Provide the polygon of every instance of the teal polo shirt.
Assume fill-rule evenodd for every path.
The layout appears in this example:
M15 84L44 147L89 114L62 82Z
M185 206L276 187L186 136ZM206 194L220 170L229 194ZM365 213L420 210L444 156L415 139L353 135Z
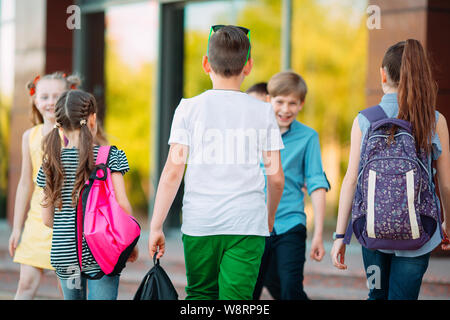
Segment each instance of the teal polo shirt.
M323 170L318 133L311 128L295 120L291 125L288 131L282 134L284 149L280 150L281 161L285 178L284 190L277 211L275 219L274 228L272 234L282 234L302 223L306 228L306 214L304 210L304 192L301 190L305 183L309 196L315 190L319 188L330 189L330 185Z

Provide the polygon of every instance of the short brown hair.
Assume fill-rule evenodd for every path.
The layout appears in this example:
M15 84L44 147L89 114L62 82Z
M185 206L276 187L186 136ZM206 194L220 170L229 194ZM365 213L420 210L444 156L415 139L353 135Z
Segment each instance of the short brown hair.
M284 71L276 74L269 80L268 85L268 89L269 95L273 97L280 96L285 96L293 94L297 95L302 102L305 100L307 92L307 87L305 82L303 78L298 74L292 71Z
M240 74L245 66L248 53L250 59L250 43L246 34L236 26L224 26L212 35L209 42L208 53L208 60L213 71L219 75L226 77L236 76Z
M267 89L267 83L265 82L260 82L253 85L245 91L247 92L245 93L254 93L267 95L268 94Z

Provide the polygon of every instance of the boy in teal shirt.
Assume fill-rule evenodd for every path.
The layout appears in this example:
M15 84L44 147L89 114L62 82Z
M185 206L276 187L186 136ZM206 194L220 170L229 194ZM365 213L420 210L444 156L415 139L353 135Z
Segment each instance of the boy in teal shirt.
M325 210L325 194L330 187L322 166L319 140L317 132L296 120L298 113L303 107L307 91L306 85L301 76L293 72L288 71L279 73L273 76L268 83L268 99L271 103L281 132L285 148L280 153L285 179L285 185L281 201L277 210L274 227L270 237L266 238L266 245L254 294L254 299L259 299L262 287L266 286L274 299L291 300L309 299L303 289L303 269L305 261L306 237L306 215L304 211L304 196L305 184L308 193L311 197L315 219L315 230L311 247L310 258L320 262L324 255L322 235Z
M255 99L239 90L244 78L250 73L253 61L250 56L250 43L247 29L233 26L212 26L207 56L203 57L203 69L212 79L213 89L189 99L182 99L174 114L169 142L170 146L168 158L159 182L150 229L149 252L152 257L158 252L157 259L165 253L165 241L162 226L184 175L184 184L182 234L187 280L186 299L220 299L251 300L258 274L266 237L272 231L276 210L283 191L284 179L279 152L283 147L280 131L270 104ZM258 163L263 156L267 176L267 205L264 190L264 176Z

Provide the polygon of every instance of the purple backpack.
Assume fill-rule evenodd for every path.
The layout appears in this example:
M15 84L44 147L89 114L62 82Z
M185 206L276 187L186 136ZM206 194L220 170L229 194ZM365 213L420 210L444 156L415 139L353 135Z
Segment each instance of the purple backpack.
M395 118L388 118L380 105L360 111L368 119L371 125L364 139L360 160L356 190L352 206L352 218L344 238L344 243L349 244L353 232L361 244L368 249L403 250L415 250L421 248L431 237L440 223L440 208L436 200L431 174L428 168L428 155L423 150L417 151L415 139L409 122ZM392 126L396 127L393 142L389 141Z

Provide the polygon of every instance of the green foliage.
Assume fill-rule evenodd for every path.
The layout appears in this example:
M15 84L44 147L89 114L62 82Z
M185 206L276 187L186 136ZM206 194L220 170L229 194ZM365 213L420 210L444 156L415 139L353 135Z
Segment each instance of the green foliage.
M9 114L11 102L9 98L2 95L0 98L0 218L6 218L6 200L8 196L8 162L9 154L8 156L9 142Z
M312 0L295 0L294 5L292 44L293 48L292 57L292 68L303 76L308 86L308 92L305 104L297 119L318 131L321 142L324 167L333 186L331 193L327 197L327 208L330 216L334 216L337 211L339 190L348 164L348 159L351 127L357 112L365 107L365 90L367 66L367 31L365 23L365 15L361 14L358 23L350 24L353 12L351 6L345 7L345 3L339 6L339 14L336 15L335 6L331 5L327 7Z
M364 12L356 12L358 19L355 23L355 10L351 1L337 3L314 0L293 0L292 31L292 69L304 78L308 87L308 92L303 110L299 114L298 120L318 131L323 151L330 150L338 150L339 154L328 153L328 157L323 157L325 169L330 180L333 184L331 200L326 202L329 212L337 212L337 194L347 166L350 133L353 120L359 110L365 107L365 84L367 68L367 32ZM251 30L252 57L254 61L253 70L243 83L242 90L246 89L256 82L268 81L270 77L281 70L281 38L282 26L281 1L262 0L260 1L248 1L238 15L237 24L247 27ZM211 88L210 78L201 69L201 58L205 54L209 29L203 32L187 30L185 38L185 97L191 97ZM327 161L334 163L327 168ZM218 19L217 23L224 23Z
M252 1L247 4L239 14L237 23L251 29L251 44L252 48L251 55L254 61L254 66L252 72L245 80L241 90L245 90L256 82L266 81L275 73L279 71L280 67L280 62L278 58L281 54L280 43L280 37L281 27L280 25L281 13L280 1ZM184 97L190 97L195 96L212 87L209 76L204 73L201 63L203 57L206 53L209 31L208 29L203 32L186 30L185 35L185 58ZM219 24L228 24L230 21L223 21L224 17L218 17L216 23Z
M254 61L252 72L245 80L241 90L246 90L255 83L260 82L267 82L271 76L280 71L281 65L281 1L275 1L263 0L265 1L251 2L243 9L238 18L238 24L246 27L251 30L251 43L252 49L251 54Z
M188 31L185 34L185 49L184 72L185 75L184 80L184 89L183 96L187 98L197 95L208 89L213 88L209 76L202 70L202 58L206 53L208 37L208 32Z
M304 77L309 89L304 109L299 119L317 130L324 141L332 141L343 145L348 142L352 122L358 110L365 107L365 83L367 59L367 30L363 19L354 27L348 22L352 13L351 8L340 7L340 15L332 18L333 8L322 6L311 0L296 0L294 4L292 46L293 44L293 69Z
M6 215L6 202L7 198L8 178L8 160L9 131L9 107L10 103L3 95L0 99L0 164L0 218L4 218Z
M326 168L329 178L334 182L332 191L337 193L346 168L350 133L352 123L357 111L365 107L365 81L367 66L367 31L364 20L365 15L360 13L360 21L354 22L354 10L351 6L351 2L340 3L338 7L332 2L309 0L293 0L292 32L292 69L302 75L309 87L305 105L298 118L302 122L318 131L321 141L322 149L326 150L330 145L340 151L331 161L336 162L336 172ZM106 69L107 89L106 99L107 109L105 124L110 142L125 150L130 163L131 170L126 179L130 201L135 209L146 211L149 196L150 139L153 73L154 65L146 64L135 71L118 57L114 43L108 40L107 45ZM243 83L242 90L246 89L256 82L267 81L281 69L281 34L282 30L281 1L260 0L262 1L248 1L236 17L236 23L251 29L252 57L254 61L253 70ZM206 52L209 30L200 31L187 29L185 35L184 97L193 97L212 87L209 76L204 73L201 66L202 57ZM228 24L227 14L217 16L216 23ZM337 203L328 203L329 210L334 211ZM324 165L330 160L324 159Z
M124 176L127 188L127 194L134 211L146 216L148 210L150 153L150 142L153 78L154 67L149 63L144 64L135 70L128 65L119 57L115 43L108 39L107 43L105 67L106 73L106 108L105 129L109 143L125 151L130 165L130 172Z

